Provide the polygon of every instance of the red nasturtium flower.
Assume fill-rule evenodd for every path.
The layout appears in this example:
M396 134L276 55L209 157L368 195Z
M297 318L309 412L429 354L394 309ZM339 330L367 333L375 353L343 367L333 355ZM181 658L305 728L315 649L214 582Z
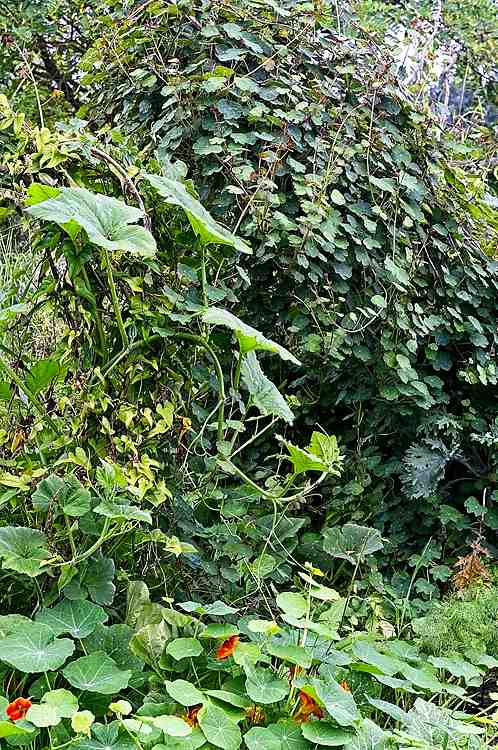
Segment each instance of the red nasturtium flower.
M229 638L222 643L216 652L216 659L220 661L224 660L232 656L240 640L240 636L234 635Z
M6 713L9 719L13 721L17 721L24 718L32 705L31 700L19 697L9 704L6 709Z
M294 721L301 723L307 721L312 714L319 719L323 718L323 710L308 694L301 690L299 695L300 701L300 706L294 717Z
M198 714L203 705L197 705L188 709L187 714L183 718L190 726L194 727L198 727Z

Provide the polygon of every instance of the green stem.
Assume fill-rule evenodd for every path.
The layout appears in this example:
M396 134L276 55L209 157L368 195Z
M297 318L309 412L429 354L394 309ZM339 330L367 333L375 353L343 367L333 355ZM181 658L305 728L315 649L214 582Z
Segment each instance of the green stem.
M213 363L217 379L219 392L218 415L218 441L223 440L224 433L225 413L225 391L223 373L221 366L216 354L211 346L203 337L188 333L178 332L165 337L158 334L152 336L145 340L137 341L128 345L115 355L101 374L103 377L107 377L123 358L143 347L169 338L189 341L205 349L209 355ZM90 386L94 383L95 377L90 382Z
M105 517L105 519L102 531L96 542L88 549L85 552L69 561L65 561L58 563L51 564L50 567L61 567L65 565L76 565L83 561L99 550L108 537L108 533L111 522L111 519Z
M206 259L206 250L205 245L198 241L198 247L200 244L201 256L201 280L202 292L203 304L206 309L209 303L207 287Z
M237 391L239 387L240 382L241 370L241 366L244 355L240 350L236 366L234 377L234 389Z
M95 317L95 324L97 331L99 342L101 355L105 358L106 356L106 341L103 328L101 316L98 310L96 305L92 305L92 309ZM91 291L91 286L89 278L86 269L83 267L81 271L84 280L88 290Z
M129 345L129 340L123 321L119 304L112 268L110 257L107 249L104 249L104 256L106 264L107 278L109 286L113 308L122 341L123 347L125 350Z
M65 515L64 514L65 523L69 538L70 545L73 558L77 558L77 551L72 531L71 524L67 516Z
M44 421L46 422L57 435L62 436L62 433L58 426L51 417L47 414L46 410L35 394L22 380L6 361L0 355L0 367L27 397L33 407Z

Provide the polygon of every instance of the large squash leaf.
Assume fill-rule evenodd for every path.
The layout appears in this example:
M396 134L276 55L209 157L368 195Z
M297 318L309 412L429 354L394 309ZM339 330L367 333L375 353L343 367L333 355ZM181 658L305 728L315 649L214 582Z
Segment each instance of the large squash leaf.
M292 424L294 419L294 415L283 396L273 382L268 379L263 372L254 351L250 351L245 355L241 365L242 380L249 392L255 405L263 415L274 415L286 421L287 423Z
M285 348L272 340L267 338L259 331L248 325L231 313L224 309L215 307L211 307L203 312L202 316L203 322L213 325L221 325L233 330L239 342L240 347L242 354L254 350L264 350L276 353L284 360L290 361L300 366L301 362Z
M47 541L44 533L35 529L24 527L7 526L0 529L0 558L3 558L3 567L8 568L32 577L37 577L42 571L41 562L49 558L49 553L45 546Z
M121 251L146 257L154 257L156 250L156 243L151 233L142 227L134 225L145 215L141 209L130 206L112 197L96 194L84 188L61 188L59 195L26 208L25 210L34 217L63 225L74 222L84 229L92 243L110 251Z
M181 182L172 179L151 174L146 174L145 179L155 188L168 204L177 206L183 209L195 233L200 239L203 245L216 244L226 245L244 253L252 253L251 248L242 240L231 233L215 221L206 209L189 193Z

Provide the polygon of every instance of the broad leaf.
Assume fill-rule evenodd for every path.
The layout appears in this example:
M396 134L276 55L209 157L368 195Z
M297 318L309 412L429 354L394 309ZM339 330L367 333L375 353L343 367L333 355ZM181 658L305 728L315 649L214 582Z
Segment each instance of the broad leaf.
M32 733L27 729L9 721L4 720L0 720L0 739L9 737L25 735Z
M241 744L242 740L240 729L235 722L231 720L224 710L212 704L208 703L199 711L198 718L200 727L207 740L213 745L224 750L237 750Z
M37 394L49 386L50 383L57 377L59 370L59 364L57 360L48 358L40 360L31 368L25 379L25 383L28 389L35 394Z
M41 728L52 726L56 726L61 722L61 717L56 710L54 706L50 705L32 705L26 715L26 720L33 724L35 726Z
M248 750L281 750L282 746L278 737L267 728L261 727L252 727L244 736L244 741Z
M352 741L356 737L354 733L346 731L329 722L323 721L311 721L302 725L302 730L303 736L311 742L321 746L335 747L342 746L348 742Z
M291 425L294 419L294 415L283 396L273 382L266 377L261 368L256 355L254 351L249 351L243 358L241 366L242 381L249 392L252 400L254 404L264 416L269 415L273 415L279 417Z
M312 746L302 735L301 726L293 721L291 720L285 720L274 724L269 725L268 729L272 734L280 740L281 746L281 750L311 750Z
M160 716L151 718L150 721L163 732L166 736L177 737L185 737L191 734L192 728L186 721L179 717L169 715Z
M369 643L365 641L358 641L353 644L353 654L359 659L367 664L372 665L379 669L384 675L392 676L401 671L403 667L403 662L393 657L382 654L378 651Z
M276 600L277 606L284 612L294 617L301 618L306 614L308 607L306 600L301 594L290 592L282 592L277 595Z
M200 642L195 638L177 638L169 643L166 648L166 652L173 657L177 661L184 658L199 656L203 651L203 648Z
M200 239L203 245L220 244L232 247L240 252L252 254L252 250L245 242L231 233L215 221L206 209L189 193L181 182L172 179L151 174L145 174L145 179L155 188L168 204L177 206L183 209L195 233Z
M55 638L52 630L46 624L29 622L0 641L0 660L6 662L18 670L29 674L54 670L58 669L74 651L74 643L68 639Z
M341 726L349 726L359 719L360 715L353 697L351 693L344 689L334 679L330 678L325 681L318 679L312 679L309 684L319 700L325 707L330 716ZM306 682L303 688L306 689Z
M71 747L77 750L136 750L136 745L134 739L120 729L119 722L113 722L107 725L93 724L91 737L79 737L73 741Z
M311 666L312 660L311 654L308 653L306 649L300 646L290 645L278 645L270 642L267 647L268 653L281 660L301 667L307 669Z
M63 675L70 684L77 689L104 694L114 694L127 687L132 672L128 670L120 670L114 661L103 652L97 652L90 655L82 657L70 663L63 671Z
M289 453L288 460L293 464L294 470L294 474L298 475L310 471L326 472L340 477L340 472L342 461L335 436L328 436L321 433L314 432L309 446L305 450L280 437L281 442L287 449Z
M82 639L90 635L95 629L97 625L105 622L108 616L104 610L99 606L87 601L73 601L66 599L52 608L43 609L36 615L36 620L49 626L53 631L55 635L60 635L64 633L70 634L73 638Z
M51 707L55 710L59 717L64 718L71 718L78 710L78 700L71 692L62 688L60 689L53 690L44 694L41 700L41 703Z
M331 528L323 530L323 547L324 551L334 557L344 559L354 564L359 560L364 560L366 556L382 549L384 545L379 530L354 524L346 524L341 528Z
M93 633L86 638L84 642L84 647L87 653L93 653L97 651L102 651L112 658L121 669L130 669L133 671L142 670L144 663L130 651L130 641L133 636L133 631L127 624L119 623L108 627L103 625L97 625Z
M212 325L221 325L233 330L239 342L241 352L246 353L253 350L263 350L272 352L277 354L284 360L290 361L298 365L301 364L287 349L272 340L265 337L262 333L248 325L231 313L224 309L215 307L211 307L203 312L202 317L203 321Z
M185 680L178 679L174 681L165 680L165 688L169 695L178 703L186 707L195 706L204 702L204 695L191 683Z
M93 193L84 188L61 188L59 195L27 208L26 211L36 218L55 222L61 225L74 221L85 230L91 243L110 251L122 251L146 257L154 257L156 250L155 238L145 229L134 224L144 216L143 210L128 205L112 197Z
M109 500L105 500L94 508L94 513L101 515L114 520L135 520L151 524L152 520L151 514L147 511L143 510L137 506L117 499L113 502Z
M33 507L37 510L45 512L52 508L55 503L57 503L60 496L65 485L64 480L56 475L53 474L40 481L31 497Z
M250 698L257 703L266 704L274 703L282 700L289 694L289 685L286 680L278 678L270 669L262 668L250 668L246 682L246 689Z
M34 577L43 572L40 563L49 558L49 553L45 546L46 538L44 533L35 529L22 527L6 526L0 529L0 556L3 560L3 567Z

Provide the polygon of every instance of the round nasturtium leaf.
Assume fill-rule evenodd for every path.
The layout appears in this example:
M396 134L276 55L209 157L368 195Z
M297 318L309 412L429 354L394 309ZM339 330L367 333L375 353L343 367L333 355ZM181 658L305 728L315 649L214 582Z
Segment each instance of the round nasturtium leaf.
M252 727L244 736L244 740L245 744L249 750L281 750L282 746L280 739L267 728L261 727Z
M237 750L241 744L242 740L240 729L234 721L227 715L223 709L208 703L200 710L198 715L199 725L208 742L215 746L224 750Z
M41 700L41 703L53 707L61 718L71 718L78 710L78 700L71 692L62 688L60 689L53 690L44 694Z
M35 726L41 728L58 725L62 719L53 706L41 704L43 705L32 705L26 715L26 719Z
M114 661L103 652L96 652L90 655L82 657L68 664L63 671L63 675L72 686L78 689L105 694L114 694L127 687L132 673L128 670L120 670Z
M173 681L165 680L165 688L169 695L178 703L183 706L188 707L198 705L204 703L204 695L191 683L185 680L179 679Z
M36 621L41 622L49 626L56 636L67 633L74 638L81 639L88 637L95 629L97 625L105 622L108 618L107 614L102 607L85 600L73 600L65 599L53 608L42 609L36 616Z
M282 592L277 596L276 601L279 608L284 612L295 617L300 618L306 614L308 607L306 600L302 595L292 592Z
M246 681L246 689L249 696L254 702L262 704L269 704L277 702L284 699L288 695L289 689L289 683L285 680L278 678L270 669L262 668L255 668L250 671L250 675Z
M54 670L62 666L69 656L73 653L75 646L71 640L63 638L55 638L53 632L48 626L41 623L27 622L21 629L14 632L0 641L0 659L18 670L29 674Z
M203 651L203 648L200 642L195 638L177 638L169 643L166 648L166 652L178 661L184 658L199 656Z
M354 733L346 731L340 727L329 722L323 721L310 721L302 724L302 730L303 736L311 742L322 746L337 747L345 745L352 741L356 737Z

